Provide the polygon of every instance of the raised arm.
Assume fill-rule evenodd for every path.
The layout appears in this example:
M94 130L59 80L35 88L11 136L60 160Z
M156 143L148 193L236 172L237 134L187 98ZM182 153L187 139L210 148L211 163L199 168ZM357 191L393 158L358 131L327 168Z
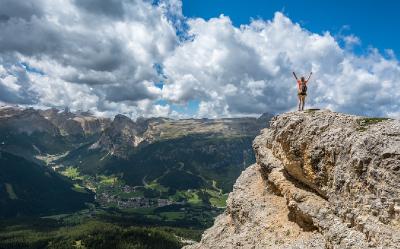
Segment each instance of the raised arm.
M297 76L296 75L294 71L293 74L296 80L298 80Z
M306 81L308 82L312 75L312 72L310 72L310 74L307 80Z

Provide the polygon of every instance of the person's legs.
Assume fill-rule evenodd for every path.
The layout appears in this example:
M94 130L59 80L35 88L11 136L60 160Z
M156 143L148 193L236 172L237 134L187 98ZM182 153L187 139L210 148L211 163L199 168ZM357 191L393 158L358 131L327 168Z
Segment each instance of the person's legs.
M306 95L302 95L302 102L301 100L302 104L301 109L303 112L305 103Z
M302 101L301 95L298 95L298 111L302 110L301 109Z

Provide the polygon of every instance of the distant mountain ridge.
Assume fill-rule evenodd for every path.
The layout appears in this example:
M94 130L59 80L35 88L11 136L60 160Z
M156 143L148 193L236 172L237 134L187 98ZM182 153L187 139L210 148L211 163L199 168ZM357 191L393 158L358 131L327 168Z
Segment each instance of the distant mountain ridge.
M40 115L47 119L58 128L63 135L83 135L99 133L107 128L110 124L111 120L108 118L94 117L91 113L87 112L83 112L73 113L68 110L60 111L54 108L46 110L39 110Z
M272 115L265 114L258 118L186 119L177 120L166 118L138 118L135 122L126 116L119 114L113 120L94 116L87 112L73 113L67 110L61 111L56 109L40 110L11 107L0 107L0 150L20 157L65 175L81 188L90 188L101 192L102 205L127 206L135 201L119 196L117 189L134 189L134 192L127 195L143 198L145 203L192 203L199 205L218 207L224 205L225 194L230 191L235 180L243 169L256 161L251 147L252 141L263 127L268 126L268 122ZM108 182L108 187L104 187L102 182Z
M191 134L212 134L224 136L241 136L246 135L255 136L261 128L265 126L268 121L273 116L270 114L264 114L259 118L248 118L196 119L185 119L177 120L166 118L138 118L136 123L128 117L121 114L116 115L113 120L101 117L97 117L88 112L84 112L72 113L67 109L63 111L53 108L45 110L36 110L32 108L23 108L7 106L2 106L0 109L0 132L3 132L5 138L23 134L30 136L37 134L41 134L59 139L55 144L61 143L66 148L47 148L43 146L32 144L30 150L34 149L40 154L53 154L63 150L67 150L82 143L93 142L92 148L101 148L108 151L112 154L122 158L127 158L130 150L143 143L148 144L156 141L176 138ZM8 139L4 139L0 141L3 150L10 146ZM19 150L11 142L11 152Z

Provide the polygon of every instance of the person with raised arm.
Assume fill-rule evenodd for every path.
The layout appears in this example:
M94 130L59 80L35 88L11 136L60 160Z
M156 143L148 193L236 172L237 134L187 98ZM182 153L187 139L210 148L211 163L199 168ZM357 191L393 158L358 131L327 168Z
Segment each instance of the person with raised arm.
M298 107L298 111L303 111L304 109L305 101L307 94L307 84L311 77L312 73L311 71L310 74L307 79L307 80L304 79L306 78L302 76L299 81L294 71L293 74L297 82L298 88L298 101L299 99Z

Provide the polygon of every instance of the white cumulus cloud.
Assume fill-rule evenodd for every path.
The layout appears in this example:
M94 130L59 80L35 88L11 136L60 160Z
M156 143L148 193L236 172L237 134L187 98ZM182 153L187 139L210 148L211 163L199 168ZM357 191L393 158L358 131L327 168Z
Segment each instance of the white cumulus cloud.
M101 113L111 113L126 112L130 107L129 115L146 115L149 108L142 109L142 102L157 100L161 95L161 91L155 85L161 78L155 67L163 61L178 43L175 26L166 16L178 11L179 5L162 1L158 4L153 4L149 1L139 0L106 0L102 1L86 0L39 0L30 2L15 0L0 0L0 60L4 76L0 77L1 101L16 104L26 104L39 106L58 107L68 106L72 109L87 109Z
M399 115L399 105L397 100L400 96L400 86L397 81L400 76L400 66L395 58L386 58L373 49L366 55L358 56L340 47L338 42L330 33L316 34L304 29L298 24L293 22L282 13L277 12L271 21L256 20L238 28L233 26L229 18L222 15L207 21L200 18L188 20L189 34L194 38L176 48L173 55L166 58L164 71L168 79L162 95L171 101L179 103L194 99L201 100L199 116L242 115L258 114L264 112L281 112L295 109L297 100L295 82L291 71L295 71L299 74L306 75L312 70L314 74L309 85L308 106L331 109L355 114L393 116ZM347 38L347 42L355 43L360 40L353 36Z
M122 113L135 117L142 116L167 116L176 117L194 115L200 117L210 117L256 115L266 112L277 113L295 109L297 101L296 84L292 76L292 70L299 75L307 75L310 71L314 73L309 85L307 106L363 115L399 117L400 65L393 52L388 50L383 54L373 48L360 56L352 52L353 47L363 43L357 36L335 36L327 32L319 34L308 31L279 11L272 20L253 20L249 24L235 27L228 16L223 15L207 20L200 18L187 18L182 13L182 0L161 0L157 1L139 0L38 0L34 1L10 0L0 0L0 102L43 107L69 107L74 110L89 110L100 115L111 115ZM198 103L197 109L193 111L193 103ZM162 90L158 82L163 82Z

